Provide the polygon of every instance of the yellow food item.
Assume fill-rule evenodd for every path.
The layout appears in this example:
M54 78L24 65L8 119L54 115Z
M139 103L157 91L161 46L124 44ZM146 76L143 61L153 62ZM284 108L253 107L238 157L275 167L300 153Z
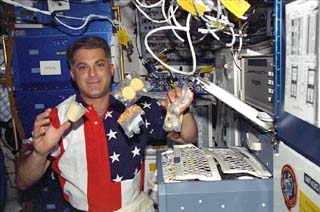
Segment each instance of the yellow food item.
M136 96L136 92L133 88L129 86L124 86L121 92L121 93L124 99L131 100L133 100Z
M129 86L131 87L137 92L141 91L144 87L144 83L143 80L142 80L138 78L133 78L130 82Z
M125 110L120 116L117 121L118 121L118 123L122 124L127 121L133 119L133 114L138 114L143 113L143 111L140 106L139 106L135 104L132 105Z
M84 114L86 111L86 109L79 103L75 101L73 101L70 105L67 111L66 115L69 121L74 122L78 121Z

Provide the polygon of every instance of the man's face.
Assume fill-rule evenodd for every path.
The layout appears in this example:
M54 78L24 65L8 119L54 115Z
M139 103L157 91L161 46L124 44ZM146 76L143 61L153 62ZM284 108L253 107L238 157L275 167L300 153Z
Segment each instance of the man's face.
M70 71L71 76L74 81L78 87L80 94L86 99L92 99L104 97L110 93L111 80L113 75L113 66L109 62L102 48L96 48L94 49L80 49L75 52L73 59L74 59L74 63Z

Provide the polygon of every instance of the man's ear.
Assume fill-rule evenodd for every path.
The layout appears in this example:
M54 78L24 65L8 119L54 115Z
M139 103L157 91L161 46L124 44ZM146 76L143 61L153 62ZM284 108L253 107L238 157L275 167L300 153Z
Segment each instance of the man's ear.
M72 68L71 68L69 72L72 79L74 82L74 72Z
M113 77L114 75L115 69L115 65L114 64L110 64L110 68L112 75Z

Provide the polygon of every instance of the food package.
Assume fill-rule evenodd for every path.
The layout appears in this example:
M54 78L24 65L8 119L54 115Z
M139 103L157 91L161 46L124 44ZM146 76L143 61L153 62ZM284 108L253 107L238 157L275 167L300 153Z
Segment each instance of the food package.
M180 132L181 130L182 121L183 117L183 114L180 114L178 115L172 112L168 111L167 112L164 123L163 128L166 131L173 131Z
M76 100L72 101L66 113L66 115L69 121L74 122L78 121L86 112L87 111L85 107L80 103L79 104Z
M139 134L140 132L140 126L144 123L142 118L141 115L145 114L141 107L136 104L133 104L124 111L120 116L117 121L120 124L124 131L126 135L130 138L134 136L134 134Z
M135 103L142 95L150 90L151 90L151 86L149 82L144 80L136 74L132 72L132 74L127 75L124 80L120 82L112 92L112 94L115 98L119 100L127 107L128 107Z
M188 108L191 103L193 99L193 94L186 84L184 84L182 88L182 95L174 102L168 105L167 112L164 123L163 128L166 131L173 131L180 132L181 130L182 121L183 117L183 111L184 111Z
M177 115L181 114L182 112L188 108L191 103L193 99L193 94L191 90L190 90L186 84L184 84L182 88L182 92L181 97L180 97L174 102L168 106L168 110L176 114Z

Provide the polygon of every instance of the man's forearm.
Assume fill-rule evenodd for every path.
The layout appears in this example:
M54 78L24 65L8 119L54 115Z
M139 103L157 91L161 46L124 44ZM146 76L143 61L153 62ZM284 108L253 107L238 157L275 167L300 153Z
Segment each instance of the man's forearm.
M37 182L44 174L50 163L51 162L47 159L46 155L40 155L34 151L22 156L17 159L16 168L16 184L18 188L23 190L26 189Z
M196 123L191 112L188 112L183 115L183 118L181 132L181 137L184 141L184 143L193 143L197 141L198 137L198 131Z

